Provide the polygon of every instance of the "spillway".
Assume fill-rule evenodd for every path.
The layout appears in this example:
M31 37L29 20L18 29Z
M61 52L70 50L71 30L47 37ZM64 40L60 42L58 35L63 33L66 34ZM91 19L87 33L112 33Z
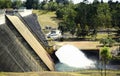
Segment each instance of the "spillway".
M45 71L43 70L49 71L49 70L53 71L54 69L54 64L50 56L49 55L38 40L34 35L34 32L31 32L28 27L25 26L25 23L22 22L19 17L11 15L6 15L6 23L1 25L0 26L0 61L1 59L0 64L0 71L15 72L21 72L38 71Z
M57 68L55 68L59 70L60 67L61 69L60 71L65 70L67 67L69 69L65 71L67 71L71 69L72 71L74 67L75 68L80 69L85 69L94 68L95 66L95 65L94 61L91 60L86 57L84 53L74 46L72 45L67 45L69 44L65 45L64 45L55 52L55 53L59 60L61 64L58 65L57 63ZM61 68L62 66L63 68ZM64 68L65 66L66 68Z
M50 66L54 64L52 63L50 58L48 54L45 50L33 35L28 29L29 28L25 27L25 25L21 22L23 21L19 21L21 20L16 16L13 16L7 15L8 19L10 19L10 20L13 24L15 27L24 38L28 43L34 50L38 55L45 63L47 66L48 68L49 66L50 70L54 69L53 66ZM16 23L16 21L17 21L17 22Z

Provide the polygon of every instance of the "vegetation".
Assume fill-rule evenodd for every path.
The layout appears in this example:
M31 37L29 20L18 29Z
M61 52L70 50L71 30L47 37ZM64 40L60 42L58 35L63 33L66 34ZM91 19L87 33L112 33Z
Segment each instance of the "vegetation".
M59 24L59 26L58 28L63 32L61 33L67 32L71 33L71 34L76 36L79 37L85 38L86 36L90 36L94 38L95 39L97 35L98 31L103 31L100 29L107 30L109 28L114 28L118 31L116 35L119 37L120 35L119 31L120 27L120 3L118 1L114 2L111 0L108 1L108 3L104 3L103 0L100 3L98 0L94 0L93 3L89 3L88 0L83 0L83 2L77 4L73 4L71 0L70 1L66 0L61 2L60 0L56 0L56 2L55 2L52 0L50 0L48 3L48 0L45 0L40 3L39 4L39 0L26 0L26 2L21 2L21 0L14 0L16 1L8 0L0 0L0 8L20 8L22 6L27 7L29 9L34 8L32 9L37 9L49 11L53 11L56 12L57 19L58 18L62 20Z
M94 2L92 4L88 4L84 2L81 3L77 4L78 5L70 4L62 8L57 10L56 13L56 14L58 18L62 18L63 20L64 21L60 24L60 28L64 27L68 29L66 30L71 32L69 33L71 33L75 32L73 33L77 35L77 36L84 37L90 35L97 35L97 31L103 29L118 27L119 27L119 23L118 19L116 20L115 21L118 23L114 24L112 23L116 23L114 21L114 20L115 16L113 19L114 14L110 11L114 11L113 10L117 12L117 15L120 8L120 3L116 3L112 2L113 4L106 3ZM63 31L67 29L61 29ZM119 15L118 16L120 19ZM116 8L117 6L117 10ZM67 14L66 12L67 10ZM113 8L115 9L112 9ZM72 30L73 29L75 30Z
M31 72L25 73L27 72L21 73L7 73L9 72L5 73L0 73L0 76L101 76L100 72L97 70L83 70L85 71L77 72ZM120 71L107 71L107 75L110 76L119 76L120 75Z
M43 29L47 26L49 26L53 28L57 28L58 24L61 20L57 19L56 16L55 12L53 11L39 10L33 10L33 13L36 13L38 16L38 21L39 21L42 28ZM45 31L47 31L46 29ZM44 18L44 19L43 20L43 18Z
M22 3L21 0L13 0L15 1L9 0L0 0L0 9L13 8L19 8L25 5L25 2Z
M100 42L101 43L105 46L109 46L110 47L114 45L115 42L116 41L110 38L104 38L106 39L101 39Z
M103 47L101 50L100 54L101 58L101 62L102 66L105 66L102 68L100 69L103 69L104 68L105 72L104 71L105 75L106 76L106 66L109 61L112 57L112 56L108 47ZM100 71L102 72L102 70Z

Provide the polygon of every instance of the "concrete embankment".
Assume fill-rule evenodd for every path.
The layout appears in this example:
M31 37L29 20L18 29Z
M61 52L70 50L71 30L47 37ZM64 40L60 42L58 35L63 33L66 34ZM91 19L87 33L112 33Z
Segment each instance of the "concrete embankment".
M41 66L39 65L35 59L28 51L29 50L24 47L26 46L23 46L23 45L10 29L6 24L2 24L4 25L0 25L0 71L2 71L13 72L11 71L17 72L32 71L41 71L43 70Z
M16 16L12 16L9 15L5 16L9 19L7 20L11 20L10 21L20 34L26 41L34 51L39 57L40 59L41 57L41 59L50 70L54 70L54 64L52 60L49 55L42 46L37 40L34 36L24 24L25 23L21 23L23 22Z

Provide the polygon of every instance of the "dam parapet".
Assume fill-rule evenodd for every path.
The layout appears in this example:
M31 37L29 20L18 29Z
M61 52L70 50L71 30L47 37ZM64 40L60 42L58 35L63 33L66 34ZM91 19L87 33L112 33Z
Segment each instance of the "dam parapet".
M5 11L2 9L0 9L0 25L5 24Z

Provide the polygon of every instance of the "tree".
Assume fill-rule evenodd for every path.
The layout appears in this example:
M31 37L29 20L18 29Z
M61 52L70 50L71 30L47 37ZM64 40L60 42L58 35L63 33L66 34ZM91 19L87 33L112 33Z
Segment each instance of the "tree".
M108 44L108 39L101 39L100 42L101 43L105 46Z
M26 5L27 9L33 9L31 8L35 9L38 9L39 5L39 0L26 0Z
M112 20L109 6L107 3L101 3L103 4L99 4L97 11L97 19L99 20L98 24L99 26L98 27L110 28L109 27L111 26L111 22Z
M5 4L4 2L5 6L5 8L10 8L12 4L11 0L5 0Z
M12 2L11 0L0 0L0 8L4 9L5 8L11 8Z
M75 17L76 18L76 11L74 10L74 8L72 4L66 5L66 6L60 9L59 9L56 11L56 14L58 18L62 18L63 19L64 26L62 26L62 27L66 27L67 29L66 31L70 32L73 35L75 34L75 29L76 29ZM61 27L61 26L60 26Z
M39 0L33 0L33 4L32 5L33 9L38 9L39 5Z
M81 33L82 35L82 30L80 24L77 25L77 29L76 36L80 37L78 36L82 36Z
M12 2L12 6L13 8L17 8L21 7L22 3L21 0L16 0Z
M111 20L112 20L109 6L107 3L103 3L99 5L97 10L97 14L99 15L97 15L99 22L99 27L103 27L108 28L111 26Z
M108 47L103 47L100 52L101 60L102 62L101 63L103 64L105 73L104 72L105 76L106 76L106 66L111 58L112 58L112 56Z
M33 1L34 0L26 0L26 8L28 9L32 9Z
M85 36L90 35L90 31L89 33L91 27L91 29L93 29L92 24L93 26L93 17L94 19L93 15L95 15L96 11L94 10L92 5L91 4L87 4L82 2L83 3L78 4L77 8L76 9L77 13L75 22L76 22L77 25L80 24L80 28L81 30L79 34L78 31L79 33L78 29L77 32L78 34L76 35L79 35L84 38ZM86 1L87 0L85 0L85 1ZM96 28L95 27L95 29L96 29ZM81 34L80 35L80 33L81 33Z
M110 9L111 7L112 19L112 25L115 27L119 27L120 29L120 24L119 26L120 23L120 19L119 21L120 17L120 10L119 12L120 8L120 3L109 3Z
M52 11L56 11L58 6L56 2L50 2L46 4L48 6L47 10Z
M2 0L0 0L0 8L3 9L4 7L4 1Z
M104 38L106 39L101 39L100 42L101 43L105 46L109 45L108 46L110 47L113 46L113 45L115 42L116 41L111 38Z
M60 29L63 36L64 32L66 32L67 30L66 24L64 22L60 22L58 27L59 31Z
M70 7L72 6L68 6L68 8L65 8L64 12L65 10L64 14L63 19L66 24L66 26L69 32L73 35L75 34L76 24L75 22L76 12L73 8Z

